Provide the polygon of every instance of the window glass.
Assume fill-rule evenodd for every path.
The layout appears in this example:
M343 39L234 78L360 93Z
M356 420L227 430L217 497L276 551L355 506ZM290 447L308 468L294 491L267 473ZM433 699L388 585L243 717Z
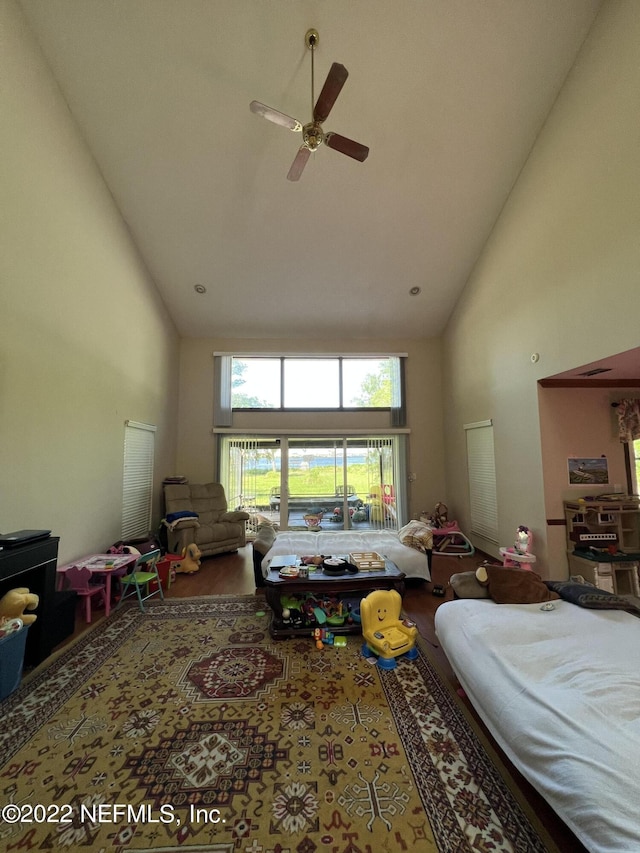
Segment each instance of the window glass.
M281 393L280 358L244 358L234 357L232 365L232 392L231 403L233 408L281 408Z
M391 386L391 360L387 358L354 359L343 359L343 406L349 408L354 407L375 407L390 408L392 399Z
M219 399L223 400L225 387L230 391L230 401L227 405L230 420L231 409L296 409L300 410L369 408L394 410L402 406L402 383L399 357L378 356L362 357L338 356L317 357L305 356L278 356L274 357L250 356L224 356L229 366L226 375L221 371L219 381ZM219 421L219 425L228 426L227 422ZM394 426L405 425L394 421Z
M284 358L284 408L312 409L319 408L340 408L339 359L302 358L298 359Z

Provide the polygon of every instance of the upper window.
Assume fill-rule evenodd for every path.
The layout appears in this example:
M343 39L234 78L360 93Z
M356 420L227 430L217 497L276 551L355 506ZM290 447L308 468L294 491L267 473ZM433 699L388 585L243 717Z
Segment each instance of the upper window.
M233 409L331 410L352 409L389 409L398 405L402 392L400 358L395 356L355 357L336 356L316 357L275 357L233 356L231 372L231 405Z

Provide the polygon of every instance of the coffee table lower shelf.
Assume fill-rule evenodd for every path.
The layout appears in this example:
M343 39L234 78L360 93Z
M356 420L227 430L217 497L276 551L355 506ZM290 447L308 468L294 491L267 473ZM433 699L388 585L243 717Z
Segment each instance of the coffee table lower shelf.
M307 620L303 625L297 626L283 623L281 597L313 595L315 597L326 596L337 596L362 599L370 592L377 589L395 589L403 597L405 590L405 574L399 571L394 563L388 560L385 572L361 572L356 575L347 575L332 577L320 573L308 578L281 578L276 572L265 580L265 598L272 612L270 634L275 639L283 639L303 636L308 638L318 623ZM335 634L353 634L362 632L360 623L346 624L340 625L323 625Z

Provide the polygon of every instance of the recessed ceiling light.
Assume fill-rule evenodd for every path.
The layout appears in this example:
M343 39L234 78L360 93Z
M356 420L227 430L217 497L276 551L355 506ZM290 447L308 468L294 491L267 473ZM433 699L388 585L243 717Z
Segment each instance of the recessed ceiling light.
M194 284L194 289L197 293L202 294L206 293L207 291L206 287L204 285L200 284Z
M415 286L410 289L409 293L412 295L416 295L420 294L421 290L420 286Z

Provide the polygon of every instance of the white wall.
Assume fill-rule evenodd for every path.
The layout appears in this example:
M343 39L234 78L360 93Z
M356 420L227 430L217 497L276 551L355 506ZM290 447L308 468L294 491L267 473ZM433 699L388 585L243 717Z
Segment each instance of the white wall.
M469 525L466 464L463 424L490 418L494 420L500 544L511 544L517 524L529 524L534 532L541 571L547 573L547 536L537 388L537 379L637 346L640 305L640 157L637 108L640 101L640 4L631 0L607 0L592 29L447 327L443 349L447 478L450 501L464 528ZM530 355L539 352L540 360L533 365ZM497 556L497 546L483 545Z
M193 482L207 482L215 476L215 444L212 432L214 391L213 376L213 352L336 353L406 352L407 425L410 429L408 471L417 474L416 482L408 485L409 514L416 517L423 509L432 510L437 501L446 501L444 472L441 391L440 341L435 339L421 341L378 338L358 341L294 340L183 339L181 343L178 472L186 476ZM286 432L286 427L339 429L346 426L339 414L327 415L321 423L318 414L294 421L292 416L274 412L262 415L252 426L281 428ZM250 426L245 419L241 426Z
M160 479L175 468L179 338L125 226L14 0L2 0L0 7L0 116L0 374L0 531L7 532L24 528L51 528L60 538L60 556L63 561L103 548L120 538L124 421L130 419L156 424L156 522L159 517Z

